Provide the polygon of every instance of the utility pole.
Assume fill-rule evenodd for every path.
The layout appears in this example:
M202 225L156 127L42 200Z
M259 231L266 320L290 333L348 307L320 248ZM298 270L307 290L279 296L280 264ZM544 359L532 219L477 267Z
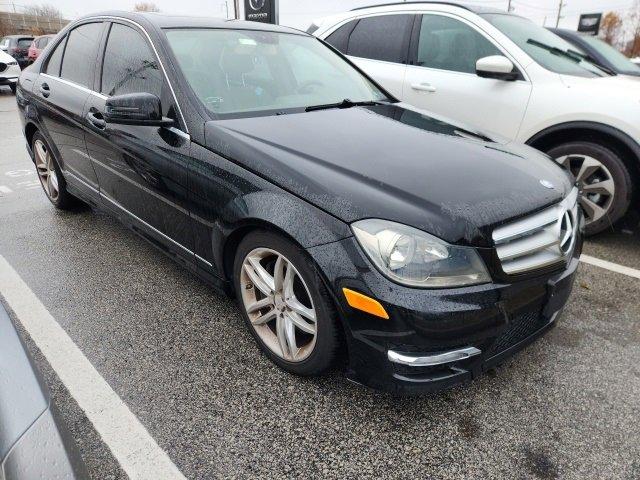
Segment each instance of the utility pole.
M234 13L235 19L240 19L240 0L234 0Z
M559 3L557 16L556 23L555 27L558 28L560 19L562 18L561 14L562 10L563 7L567 5L562 1L564 0L560 0Z

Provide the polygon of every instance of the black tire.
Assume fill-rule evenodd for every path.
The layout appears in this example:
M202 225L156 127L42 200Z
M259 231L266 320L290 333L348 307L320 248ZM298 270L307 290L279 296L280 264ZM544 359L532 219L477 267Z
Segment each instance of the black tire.
M236 252L233 273L234 284L237 300L245 322L256 342L267 357L285 371L302 376L315 376L328 372L339 357L340 344L337 314L331 298L322 280L316 271L315 265L302 248L280 234L262 230L257 230L248 234L241 242ZM288 361L276 354L265 344L256 331L250 320L242 299L241 290L246 285L241 285L241 274L243 262L246 256L256 248L266 248L274 250L287 258L294 266L308 287L317 315L316 326L317 330L315 344L312 351L307 358L299 362Z
M577 141L559 145L548 150L547 154L554 159L558 159L567 155L586 156L592 157L606 167L610 174L615 186L614 195L605 215L599 219L591 222L587 222L585 231L586 235L593 235L601 232L609 228L627 212L633 195L633 186L630 172L618 153L610 147L585 141Z
M31 146L36 156L35 147L36 141L41 141L45 146L51 157L58 181L58 196L54 199L48 194L43 185L43 190L45 195L56 208L62 210L73 210L83 203L67 191L67 185L57 160L46 139L37 131L33 136ZM41 184L42 186L42 177L38 174Z
M11 90L14 95L16 94L17 87L16 84L11 84L10 87Z

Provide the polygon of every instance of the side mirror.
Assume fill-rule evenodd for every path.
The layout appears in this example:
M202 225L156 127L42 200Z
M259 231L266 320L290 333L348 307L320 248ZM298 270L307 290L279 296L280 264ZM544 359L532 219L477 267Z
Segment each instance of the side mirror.
M510 81L518 80L519 74L514 65L509 59L501 55L496 55L492 56L489 56L478 59L476 63L476 74L481 77Z
M157 96L149 93L130 93L132 94L117 95L107 99L105 105L104 119L108 123L129 125L170 127L175 124L174 120L162 116L161 101Z

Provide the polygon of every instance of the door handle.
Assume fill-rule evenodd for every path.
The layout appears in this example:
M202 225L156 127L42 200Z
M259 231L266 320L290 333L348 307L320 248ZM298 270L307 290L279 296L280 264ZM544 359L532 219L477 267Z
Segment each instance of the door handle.
M423 82L425 83L415 83L411 84L411 86L414 90L428 92L432 93L436 92L436 87L432 85L429 83Z
M106 122L103 117L101 113L93 111L90 111L86 114L86 118L92 126L103 131L106 127Z
M39 88L39 90L42 96L46 98L49 97L50 93L51 93L49 85L46 83L42 83Z

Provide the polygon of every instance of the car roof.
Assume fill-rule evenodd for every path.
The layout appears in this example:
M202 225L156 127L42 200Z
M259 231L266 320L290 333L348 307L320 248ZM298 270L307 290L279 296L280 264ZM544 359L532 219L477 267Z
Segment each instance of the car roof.
M12 35L6 35L0 38L24 39L32 39L35 37L32 35L26 35L14 34Z
M352 9L351 11L356 11L379 7L412 5L410 6L421 5L427 6L432 5L444 5L458 7L478 14L491 13L496 13L509 14L503 10L494 8L456 2L436 1L408 1L406 2L396 2L366 6Z
M306 36L308 34L297 29L264 23L243 21L234 19L227 19L211 17L202 17L183 15L175 15L153 12L106 11L93 14L82 17L79 21L90 18L103 17L113 17L126 19L144 24L150 24L160 29L167 28L209 28L239 30L255 30L270 31L284 33L292 33Z

